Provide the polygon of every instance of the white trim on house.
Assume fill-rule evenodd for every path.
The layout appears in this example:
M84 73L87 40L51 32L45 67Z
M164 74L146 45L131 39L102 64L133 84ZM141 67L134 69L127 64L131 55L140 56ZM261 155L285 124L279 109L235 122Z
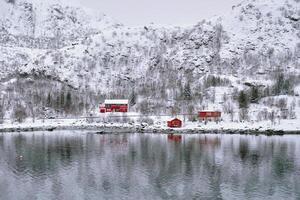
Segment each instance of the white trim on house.
M106 106L108 104L109 105L113 104L118 105L124 105L124 104L128 105L129 104L129 100L125 99L113 99L109 100L105 100L104 103Z

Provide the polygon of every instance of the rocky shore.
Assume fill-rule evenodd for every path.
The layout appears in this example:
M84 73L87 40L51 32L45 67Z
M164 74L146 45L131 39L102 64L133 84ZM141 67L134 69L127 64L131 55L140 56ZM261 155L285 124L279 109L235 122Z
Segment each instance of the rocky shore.
M169 134L231 134L254 135L266 135L268 136L277 135L300 134L300 130L284 130L268 129L249 127L239 127L225 128L221 126L218 127L214 126L189 126L182 128L177 129L169 128L162 126L158 126L143 124L124 124L102 123L87 123L83 121L76 121L72 122L57 122L34 123L14 124L4 125L0 125L0 133L21 132L50 131L63 130L80 130L89 131L96 134L126 133L146 133Z

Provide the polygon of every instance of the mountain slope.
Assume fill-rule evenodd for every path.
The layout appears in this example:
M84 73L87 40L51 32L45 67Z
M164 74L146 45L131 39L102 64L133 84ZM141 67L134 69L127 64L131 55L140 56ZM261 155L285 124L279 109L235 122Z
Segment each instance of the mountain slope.
M42 78L50 82L54 81L61 85L54 88L62 90L65 86L71 90L96 93L98 97L103 98L107 97L128 98L130 93L134 92L138 93L141 99L155 99L163 105L173 105L181 100L185 85L190 85L196 105L200 106L203 100L208 99L205 82L210 75L224 77L225 82L239 90L244 89L244 83L266 87L272 85L272 79L282 72L287 76L299 77L300 71L300 4L299 0L278 1L274 0L247 0L234 7L230 13L221 17L202 22L194 26L185 28L179 27L168 28L158 27L151 27L129 28L115 21L104 15L86 9L67 6L55 1L44 3L20 1L12 3L2 0L0 6L3 10L0 22L0 52L2 56L0 60L0 78L4 81L14 78ZM53 89L46 89L45 98L47 93L53 93ZM95 98L92 103L96 104L99 99ZM233 89L228 92L233 94ZM299 84L296 80L293 84Z
M276 1L246 1L242 4L235 7L230 15L212 21L201 23L191 28L171 28L167 29L161 28L128 28L113 22L105 17L99 18L94 15L89 15L83 10L77 8L65 7L55 4L35 8L35 4L20 2L10 7L8 16L3 20L2 37L2 45L17 47L19 46L34 49L51 50L42 53L40 57L46 58L38 63L48 60L47 56L56 57L52 54L60 54L62 58L66 60L67 65L73 65L73 62L82 62L82 60L93 60L96 70L105 68L106 56L111 60L108 64L122 65L131 69L142 68L137 71L145 71L147 67L153 67L158 59L162 59L177 68L196 70L200 66L208 69L213 65L238 65L233 63L246 56L256 54L264 57L259 60L269 60L273 55L290 56L286 54L297 54L299 49L300 30L299 26L299 2L291 0L284 3ZM123 57L138 61L132 64L122 63ZM257 65L263 65L268 61L258 61ZM74 61L69 59L70 54L75 55ZM45 67L56 68L48 62ZM104 62L98 60L101 56ZM279 64L277 60L274 65ZM138 51L143 48L143 52ZM40 68L40 63L36 70ZM122 66L112 66L118 68ZM78 53L77 57L74 52Z

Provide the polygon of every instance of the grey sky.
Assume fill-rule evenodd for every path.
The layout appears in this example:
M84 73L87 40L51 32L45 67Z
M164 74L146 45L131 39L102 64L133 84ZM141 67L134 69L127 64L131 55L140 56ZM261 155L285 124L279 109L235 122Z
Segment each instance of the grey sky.
M79 0L83 6L96 9L121 22L127 25L134 26L145 25L154 22L155 24L168 25L189 25L194 24L200 21L214 16L215 15L221 15L225 12L227 12L231 9L232 5L238 4L242 0Z

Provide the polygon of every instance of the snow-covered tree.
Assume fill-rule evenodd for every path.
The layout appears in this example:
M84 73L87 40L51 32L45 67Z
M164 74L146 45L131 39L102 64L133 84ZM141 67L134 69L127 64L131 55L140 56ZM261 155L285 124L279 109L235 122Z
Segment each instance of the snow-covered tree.
M249 116L248 113L248 109L246 108L240 108L239 113L239 118L241 122L242 122L246 120L248 120Z
M13 114L12 112L13 116L12 117L18 122L20 123L24 121L26 119L27 115L27 114L25 106L22 106L24 105L18 103L18 105L17 103L14 107Z

